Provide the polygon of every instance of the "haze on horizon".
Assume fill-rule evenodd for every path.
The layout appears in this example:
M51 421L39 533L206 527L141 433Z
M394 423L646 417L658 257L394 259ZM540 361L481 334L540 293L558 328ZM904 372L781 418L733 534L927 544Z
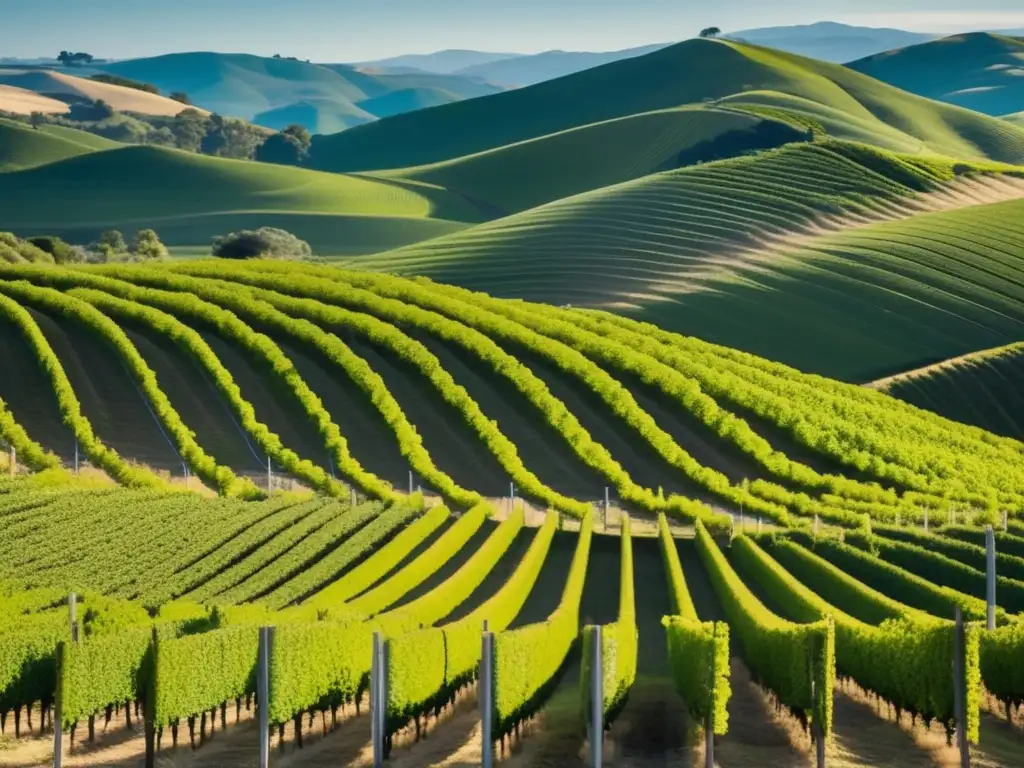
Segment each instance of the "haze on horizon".
M768 5L761 0L724 0L698 8L676 0L522 0L511 2L468 0L292 0L287 4L270 0L180 0L172 4L152 4L129 0L49 0L45 3L0 0L4 18L0 57L53 57L61 49L86 51L103 58L130 58L182 51L208 50L291 56L325 62L357 61L459 48L510 53L531 53L553 49L604 51L690 38L701 28L714 25L727 32L758 27L813 23L825 19L852 24L943 33L1024 26L1024 13L1019 0L980 0L972 5L964 0L792 0Z

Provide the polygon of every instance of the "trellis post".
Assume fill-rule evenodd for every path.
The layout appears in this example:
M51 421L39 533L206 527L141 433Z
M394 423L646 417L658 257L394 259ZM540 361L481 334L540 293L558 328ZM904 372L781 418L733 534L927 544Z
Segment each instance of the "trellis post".
M992 525L986 525L985 533L986 537L986 598L987 608L986 612L987 628L990 632L995 629L996 587L996 549L994 532Z
M489 631L485 620L482 636L482 652L480 665L479 686L481 726L481 768L493 768L494 758L493 718L494 714L494 635Z
M270 688L269 683L269 663L273 633L273 627L260 627L259 634L257 678L257 698L260 753L259 762L260 768L269 768L270 740L269 707Z
M604 710L604 693L603 689L604 679L603 668L602 627L598 624L592 628L592 653L591 674L589 686L590 691L589 714L590 768L602 768L603 754Z
M371 730L374 768L382 768L386 757L386 724L387 702L388 654L388 643L381 632L373 632L373 650L370 687L371 701Z
M965 632L962 610L960 606L956 606L955 612L953 673L954 677L954 698L956 725L956 745L960 753L960 762L961 768L970 768L970 757L966 729L966 716L967 708L966 697Z

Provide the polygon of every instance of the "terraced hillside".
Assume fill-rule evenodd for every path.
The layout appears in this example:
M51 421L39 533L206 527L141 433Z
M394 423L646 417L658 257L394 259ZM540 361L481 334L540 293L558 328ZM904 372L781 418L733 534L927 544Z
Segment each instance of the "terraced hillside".
M0 193L8 202L0 216L0 226L22 235L58 234L73 242L89 242L105 229L154 227L171 248L209 249L213 237L241 229L274 226L285 228L310 242L318 252L339 254L369 253L448 233L487 217L476 205L448 191L419 184L318 173L289 167L215 158L161 148L133 146L102 153L94 153L0 176ZM103 178L104 195L92 194L96 178ZM55 207L55 194L69 201L68 206Z
M606 657L604 712L619 759L700 759L699 730L711 729L722 760L748 755L813 766L802 721L836 764L922 766L954 759L946 740L959 728L977 764L1011 768L1022 739L1013 709L1024 695L1018 667L1024 639L1014 613L1023 606L1024 582L1001 578L995 628L966 634L966 717L954 713L953 613L977 620L985 616L984 574L963 563L985 554L974 542L981 529L950 525L929 533L885 525L877 531L731 535L698 521L688 537L675 539L663 514L652 536L638 535L627 515L614 530L598 529L591 511L568 526L551 511L539 527L529 527L521 506L499 521L485 503L454 513L444 506L425 507L419 494L378 503L283 495L248 503L162 490L81 489L49 473L0 481L0 643L0 702L8 726L0 765L49 762L54 729L62 729L63 764L155 765L166 759L194 767L251 762L259 744L254 722L261 626L273 628L267 651L269 698L256 700L270 722L275 761L358 765L367 759L371 728L364 704L373 632L386 638L388 666L383 748L394 764L466 765L482 748L476 695L482 621L494 636L493 737L523 765L566 764L585 747L579 720L593 624L601 624ZM897 717L863 703L872 694L907 713ZM72 641L67 591L77 592L77 638ZM1017 552L1024 539L1000 533L999 546ZM793 715L776 714L769 693ZM1001 554L1008 570L1024 560ZM921 543L951 553L932 555Z
M991 349L979 351L872 382L870 386L905 401L961 422L980 426L995 433L1017 438L1024 436L1024 424L1021 419L1024 409L1021 399L1021 377L1024 372L1024 345L1017 343Z
M611 310L826 375L861 382L969 352L1021 339L1020 295L1016 292L1020 236L1017 225L1024 185L1018 173L967 172L948 161L893 154L846 142L795 143L761 154L663 173L569 197L452 235L353 262L363 268L422 275L501 296Z
M992 115L1001 115L1018 111L1024 102L1024 83L1020 80L1024 72L1024 38L987 33L973 33L952 36L870 56L850 63L850 68L912 93Z

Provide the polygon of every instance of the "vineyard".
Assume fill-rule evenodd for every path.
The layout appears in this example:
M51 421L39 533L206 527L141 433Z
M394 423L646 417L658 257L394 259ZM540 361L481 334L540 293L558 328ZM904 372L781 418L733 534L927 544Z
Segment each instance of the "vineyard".
M818 744L836 765L879 765L886 744L896 765L924 766L949 759L961 737L980 766L1013 766L1024 740L1024 444L914 407L877 390L846 384L605 312L504 300L435 282L297 263L189 261L162 267L0 265L0 432L8 476L0 481L0 765L49 764L55 725L64 730L65 764L153 764L168 753L197 766L256 762L261 717L272 735L272 761L372 765L370 703L380 712L384 750L395 765L466 765L480 762L482 630L491 633L489 721L498 753L514 765L573 765L587 743L583 714L599 635L603 716L616 765L653 743L664 752L702 754L711 733L719 765L745 766L744 754L775 755L779 765L811 765ZM988 628L986 524L994 527L995 603ZM386 644L385 663L375 655L375 635Z

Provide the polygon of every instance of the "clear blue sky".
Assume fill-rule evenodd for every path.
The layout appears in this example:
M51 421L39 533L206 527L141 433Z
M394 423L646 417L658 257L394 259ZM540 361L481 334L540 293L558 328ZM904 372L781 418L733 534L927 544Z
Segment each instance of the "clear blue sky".
M0 56L51 56L61 49L83 50L98 56L123 58L178 51L205 50L291 55L321 61L356 61L407 53L423 53L449 48L526 52L558 48L570 50L612 50L650 43L684 39L705 26L715 25L728 30L811 22L825 19L872 26L891 26L924 31L949 32L973 29L1024 27L1023 0L715 0L703 3L692 0L0 0Z

